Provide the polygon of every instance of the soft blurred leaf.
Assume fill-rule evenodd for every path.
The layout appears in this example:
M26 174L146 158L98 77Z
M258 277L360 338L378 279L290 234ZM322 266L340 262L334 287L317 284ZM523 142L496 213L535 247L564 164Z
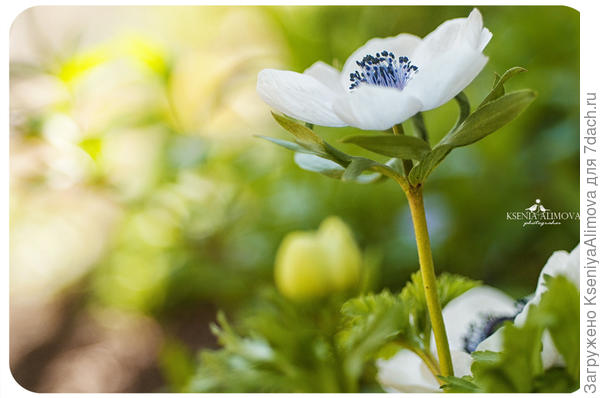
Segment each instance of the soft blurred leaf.
M344 168L338 164L332 161L313 154L301 153L295 153L294 158L295 163L301 168L308 171L317 172L332 178L341 179L344 172Z
M315 152L325 154L326 152L325 144L322 138L317 135L309 128L302 124L296 122L290 119L272 112L273 117L279 125L292 134L293 134L299 144L308 149Z
M352 143L372 152L392 157L404 159L420 159L430 151L429 145L421 139L416 137L404 135L389 135L361 135L346 137L341 141L345 143Z
M465 376L461 378L453 376L436 376L445 383L441 387L445 392L452 393L476 393L481 391L478 386L472 382L473 378L470 376Z

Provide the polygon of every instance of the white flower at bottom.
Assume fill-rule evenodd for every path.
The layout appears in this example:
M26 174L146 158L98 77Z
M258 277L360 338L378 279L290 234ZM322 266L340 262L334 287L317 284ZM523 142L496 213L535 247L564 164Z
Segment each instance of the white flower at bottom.
M341 72L331 66L319 61L302 73L270 69L261 70L257 80L257 92L266 103L276 110L294 118L318 125L335 127L352 126L366 130L384 130L404 121L417 113L441 106L462 91L483 70L488 58L481 53L493 35L483 26L482 15L475 8L467 18L456 18L444 22L424 38L405 33L394 37L372 39L353 53L346 61Z
M470 374L471 358L468 352L489 350L498 352L502 350L502 327L494 332L492 328L505 319L514 319L515 326L522 326L526 319L530 306L539 303L541 296L547 289L544 283L544 275L554 276L564 275L579 288L579 244L572 252L558 251L553 253L541 271L534 296L515 317L516 307L513 299L498 289L487 286L475 287L448 303L443 312L452 358L455 376L461 377ZM387 392L441 392L438 382L422 360L415 353L403 348L391 358L386 360L382 359L377 360L378 381ZM564 361L552 341L550 334L546 331L542 337L543 349L541 354L544 368L564 365ZM431 346L433 357L437 356L434 340L431 336Z
M540 302L542 294L548 290L544 281L544 275L548 275L552 277L559 275L564 275L568 279L579 289L579 282L580 268L579 270L580 251L579 244L569 253L563 250L554 252L544 266L539 276L536 290L532 299L528 302L520 313L515 318L513 323L517 326L523 326L526 320L531 305L536 305ZM544 331L542 338L543 349L541 354L543 367L546 369L556 366L564 366L564 360L556 348L548 331ZM502 338L503 328L501 328L478 345L477 350L501 351L502 347Z
M469 327L479 322L483 316L491 314L498 316L510 316L515 314L514 300L499 290L488 286L479 286L471 289L447 304L443 311L443 315L450 347L455 375L459 377L470 374L471 357L465 348L468 342ZM395 356L388 360L377 360L378 374L378 380L385 390L389 392L440 392L440 385L431 372L417 355L406 349L402 349ZM431 337L432 355L437 356L433 335Z

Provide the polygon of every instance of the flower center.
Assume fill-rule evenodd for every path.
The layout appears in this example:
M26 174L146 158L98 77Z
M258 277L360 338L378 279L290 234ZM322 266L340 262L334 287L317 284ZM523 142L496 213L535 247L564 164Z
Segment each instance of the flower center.
M393 53L385 50L380 53L376 53L375 56L367 55L360 61L356 61L359 69L350 74L350 78L351 84L349 88L351 90L356 88L363 84L368 84L386 87L396 88L400 90L404 89L409 81L418 70L418 66L412 65L408 57L398 57L397 59Z

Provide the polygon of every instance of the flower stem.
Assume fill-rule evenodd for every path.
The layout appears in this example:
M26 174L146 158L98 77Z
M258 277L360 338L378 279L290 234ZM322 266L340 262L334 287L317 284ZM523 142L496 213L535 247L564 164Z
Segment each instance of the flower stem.
M402 159L402 161L405 175L407 178L413 166L412 160L408 159ZM397 136L400 135L404 135L405 133L402 124L397 124L399 125L394 125L392 128L393 134Z
M453 376L453 368L446 331L439 299L432 255L426 220L422 190L422 186L416 187L412 187L406 192L411 212L417 245L418 255L424 288L427 307L429 314L434 335L439 360L441 376Z

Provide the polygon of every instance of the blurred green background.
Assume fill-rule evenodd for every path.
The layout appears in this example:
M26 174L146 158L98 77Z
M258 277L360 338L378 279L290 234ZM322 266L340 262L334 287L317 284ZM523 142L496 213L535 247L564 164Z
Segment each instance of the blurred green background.
M409 32L423 37L446 19L467 16L472 7L38 7L26 10L13 23L10 40L10 220L11 368L17 381L30 390L49 392L171 391L183 383L189 358L199 349L216 345L208 327L219 307L234 318L266 286L271 286L274 253L286 232L315 228L327 215L338 215L350 225L361 247L381 258L373 288L398 290L418 266L409 212L401 190L391 182L366 186L344 183L297 169L289 152L252 136L256 134L288 138L255 93L256 73L267 66L301 71L318 60L340 66L348 55L371 37ZM551 210L576 211L579 205L579 13L568 7L479 7L493 38L485 51L490 62L465 92L476 105L493 85L493 74L517 65L529 70L508 82L507 89L533 88L540 96L516 121L476 145L454 151L429 179L424 193L437 270L467 275L519 297L533 292L539 271L553 250L570 250L578 243L579 223L539 227L506 220L506 211L522 211L539 198ZM458 111L453 102L424 114L434 143L453 125ZM337 140L357 131L316 127L317 132L350 153L355 149Z

